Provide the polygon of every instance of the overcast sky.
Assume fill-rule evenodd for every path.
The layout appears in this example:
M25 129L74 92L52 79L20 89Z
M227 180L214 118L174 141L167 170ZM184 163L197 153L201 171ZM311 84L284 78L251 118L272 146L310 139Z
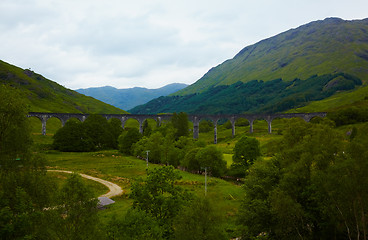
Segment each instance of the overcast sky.
M38 0L0 0L0 59L22 68L28 68L62 85L72 89L104 86L108 85L118 88L128 88L136 86L151 88L158 88L170 83L178 82L190 84L195 82L211 68L234 56L243 48L264 39L315 20L321 20L327 17L339 17L347 20L368 18L368 0L205 0Z

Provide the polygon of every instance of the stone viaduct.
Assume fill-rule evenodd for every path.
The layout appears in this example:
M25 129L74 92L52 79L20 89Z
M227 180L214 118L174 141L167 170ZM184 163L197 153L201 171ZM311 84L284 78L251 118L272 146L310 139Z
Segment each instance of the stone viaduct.
M217 124L220 119L226 119L230 121L232 125L232 136L235 137L235 124L236 120L243 118L248 120L250 125L250 133L253 133L253 124L254 120L266 120L268 124L268 132L271 133L272 131L272 120L279 118L291 118L298 117L303 119L308 122L314 117L325 117L327 113L323 112L319 112L315 113L296 113L274 114L231 114L209 115L198 115L196 114L188 115L188 120L193 123L193 138L197 139L199 136L199 122L204 119L211 120L214 125L214 143L217 144ZM70 118L75 118L80 120L82 123L90 114L72 113L55 113L33 112L29 112L27 116L30 117L35 117L41 120L42 124L42 134L45 135L46 133L46 126L47 120L53 117L58 118L61 122L63 127ZM147 119L153 119L157 121L159 126L163 120L170 120L171 114L148 115L140 114L100 114L108 120L112 118L116 118L120 120L124 129L125 122L129 119L136 119L139 123L139 130L142 134L143 130L143 122Z

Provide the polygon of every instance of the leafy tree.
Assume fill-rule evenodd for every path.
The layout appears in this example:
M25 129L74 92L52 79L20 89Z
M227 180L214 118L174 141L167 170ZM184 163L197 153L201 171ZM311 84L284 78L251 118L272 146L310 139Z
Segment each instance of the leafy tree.
M202 120L201 122L200 120L199 127L199 132L204 133L208 132L213 131L214 127L213 123L211 122L213 121L207 120Z
M187 169L187 171L194 172L201 172L201 165L199 161L196 156L200 149L201 148L193 148L187 152L184 158L181 163L181 165Z
M163 233L163 229L159 225L155 218L143 211L135 209L129 209L127 213L123 219L117 219L115 215L110 221L107 228L107 238L117 240L138 240L142 239L155 240L163 239L162 237Z
M116 118L112 118L108 123L109 127L109 132L110 130L113 140L112 144L111 146L115 149L119 148L118 147L118 139L121 134L123 131L122 124L120 120Z
M251 239L263 233L270 238L281 239L288 238L325 239L329 238L340 239L351 239L366 238L367 223L365 219L368 205L368 192L363 186L367 184L368 163L366 146L368 139L365 133L368 129L368 125L358 132L356 137L349 142L339 132L324 124L314 124L306 123L302 120L291 120L279 145L279 153L271 160L259 160L249 169L249 173L246 178L244 188L246 193L244 201L240 210L239 221L243 226L243 238Z
M189 123L187 114L183 112L178 113L180 114L174 113L171 119L172 124L173 126L176 130L175 135L175 139L179 139L179 137L184 136L188 136L189 134Z
M224 160L222 152L219 150L214 146L206 146L198 151L196 155L196 159L197 158L202 169L206 167L207 167L209 172L215 177L219 177L223 176L226 170L226 161Z
M149 124L148 120L146 120L148 119L144 120L143 124L142 128L143 126L143 136L150 136L152 132L152 129L150 125Z
M260 149L260 145L259 141L255 138L251 138L246 136L243 136L235 145L234 150L233 161L234 163L242 165L247 168L248 167L253 164L256 159L261 155Z
M47 215L43 209L52 205L53 195L55 186L52 180L45 175L45 160L36 154L30 154L31 142L29 123L27 116L27 104L21 99L22 93L7 85L0 85L0 187L0 239L50 239L50 234L48 234L46 223L52 221Z
M59 218L55 223L57 230L58 237L61 239L91 239L98 238L99 234L97 227L99 223L97 212L97 200L91 191L83 182L79 174L71 174L68 178L61 190L59 201L60 199L58 210L59 214L63 214L64 218Z
M193 200L188 206L186 206L180 211L175 220L174 227L175 225L175 239L182 240L192 240L199 239L197 240L209 239L213 240L220 239L228 239L225 234L221 226L221 219L216 213L215 209L213 209L212 205L207 198L203 199L198 199Z
M173 233L173 221L185 202L189 199L189 195L180 187L173 184L182 177L178 173L172 166L163 166L165 167L156 168L147 172L147 179L142 182L137 182L133 183L130 196L133 200L133 208L143 211L152 216L164 230L164 237L169 238Z
M229 171L229 174L235 177L244 177L247 170L261 154L260 151L260 144L258 140L254 138L250 138L246 136L243 136L235 145L234 149L233 150L234 153L232 158L233 162Z
M25 101L19 96L22 96L22 92L11 87L11 86L0 84L0 155L0 164L2 169L12 167L19 165L14 160L17 158L25 159L25 154L27 154L32 142L30 136L30 130L29 121L26 116L28 112L27 105Z
M61 151L80 152L86 152L94 150L94 145L90 138L85 130L84 126L80 121L71 119L66 123L64 127L61 128L54 134L53 139L54 139L53 146L56 149Z
M119 150L123 153L131 155L133 152L132 146L142 138L141 134L140 134L138 129L134 128L131 128L126 131L125 131L120 135L118 140L119 144Z
M113 148L115 143L113 134L110 130L110 127L106 118L101 115L93 114L92 113L83 123L84 128L86 132L86 133L92 142L94 146L94 148L98 150L103 149Z

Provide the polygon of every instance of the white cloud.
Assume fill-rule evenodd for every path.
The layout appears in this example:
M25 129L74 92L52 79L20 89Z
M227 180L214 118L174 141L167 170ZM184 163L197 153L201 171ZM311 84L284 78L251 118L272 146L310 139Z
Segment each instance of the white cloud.
M171 1L167 0L133 1L109 0L104 1L96 0L1 0L0 5L0 44L1 54L0 59L24 68L30 68L46 77L72 89L108 85L120 88L139 86L155 88L174 82L194 83L212 67L232 57L244 47L271 36L306 23L332 16L341 17L345 19L360 19L365 17L368 1L358 0L345 1L339 0L305 0L301 1L289 0L282 1L264 0L253 1L235 0L224 1L220 0L183 0Z

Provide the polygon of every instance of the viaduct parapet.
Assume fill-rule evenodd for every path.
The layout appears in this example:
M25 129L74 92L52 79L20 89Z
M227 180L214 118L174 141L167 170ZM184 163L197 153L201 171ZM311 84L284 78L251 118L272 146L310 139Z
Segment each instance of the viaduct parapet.
M272 122L274 119L285 118L293 118L298 117L303 119L308 122L314 117L325 117L327 113L325 112L317 112L315 113L296 113L274 114L231 114L209 115L194 114L188 115L188 119L193 123L193 138L197 139L199 136L199 122L204 119L211 120L214 125L214 143L217 144L217 124L220 119L226 119L230 121L232 125L232 136L235 137L235 124L236 120L243 118L248 120L250 127L250 133L253 133L253 122L256 120L266 120L268 124L268 132L272 134ZM27 116L30 117L36 117L41 120L42 126L42 134L46 136L46 126L47 120L53 117L57 118L61 121L62 127L71 118L75 118L83 122L90 114L72 113L55 113L33 112L29 112ZM139 131L143 133L143 122L147 119L154 119L160 125L163 120L170 120L172 115L170 114L149 115L141 114L100 114L108 120L112 118L116 118L120 120L124 129L125 122L129 119L136 119L139 123Z

